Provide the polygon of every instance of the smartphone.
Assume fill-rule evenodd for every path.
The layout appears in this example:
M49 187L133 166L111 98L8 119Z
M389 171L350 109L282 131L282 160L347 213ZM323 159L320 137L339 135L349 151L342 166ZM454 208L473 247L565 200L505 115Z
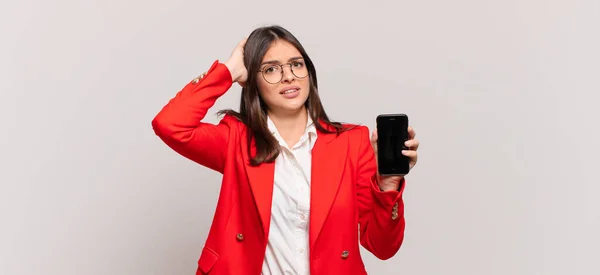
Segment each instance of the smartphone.
M409 157L403 155L402 150L408 149L404 143L409 139L408 128L408 116L405 114L380 114L376 119L378 140L377 141L377 150L378 170L380 175L388 176L393 175L405 175L409 173Z

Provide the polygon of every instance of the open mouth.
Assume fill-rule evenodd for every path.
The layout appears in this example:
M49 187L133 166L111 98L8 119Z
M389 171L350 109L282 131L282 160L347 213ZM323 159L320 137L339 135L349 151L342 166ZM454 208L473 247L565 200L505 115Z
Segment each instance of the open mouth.
M280 93L282 96L288 99L292 99L297 97L299 94L300 87L296 86L291 86L293 87L288 87L282 90Z
M289 94L294 93L298 91L298 89L291 89L287 90L280 92L280 94Z

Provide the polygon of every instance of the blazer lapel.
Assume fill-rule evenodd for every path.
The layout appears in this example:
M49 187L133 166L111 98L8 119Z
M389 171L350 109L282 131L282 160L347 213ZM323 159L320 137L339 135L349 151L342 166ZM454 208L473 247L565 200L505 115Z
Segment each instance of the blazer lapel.
M243 143L241 142L246 170L248 180L260 218L263 232L266 240L268 236L271 212L271 208L274 182L274 177L275 163L263 163L258 166L250 166L250 157L247 153L247 143L245 138ZM254 140L251 141L251 154L255 156L256 150Z
M334 134L324 133L319 131L317 140L312 151L311 194L310 221L310 230L309 234L310 242L311 249L317 240L339 188L343 171L345 167L348 143L346 138L339 138ZM325 128L327 125L322 124Z
M311 249L318 237L331 208L340 185L342 174L346 164L347 148L348 145L347 138L338 138L335 133L331 134L318 131L318 138L312 150L311 179L310 220L309 222L310 226L309 233L310 245ZM242 139L241 146L248 180L260 218L265 239L268 237L271 213L275 167L275 163L264 163L258 166L251 166L249 163L250 157L247 153L247 144L246 139ZM254 155L256 151L254 140L251 141L251 154ZM322 126L326 128L328 127L321 122Z

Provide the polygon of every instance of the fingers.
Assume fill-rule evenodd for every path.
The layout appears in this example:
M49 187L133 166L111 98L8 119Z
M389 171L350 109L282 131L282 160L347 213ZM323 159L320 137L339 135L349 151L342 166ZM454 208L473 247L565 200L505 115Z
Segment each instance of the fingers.
M413 150L402 150L402 154L412 159L418 158L417 157L417 152Z
M414 166L415 166L418 160L418 156L416 151L408 150L404 150L403 149L402 154L410 158L409 165L411 170Z
M408 126L408 129L409 139L414 139L416 135L415 131L414 130L411 126Z
M415 138L416 134L414 130L410 125L408 128L409 140L406 141L405 144L409 149L410 150L404 150L403 149L402 154L410 158L410 166L411 170L416 164L418 159L417 149L419 148L419 141Z
M415 139L413 139L405 142L405 146L412 150L417 150L419 146L419 141Z
M375 150L376 153L377 151L377 139L378 141L377 131L375 130L372 131L371 140L371 145L372 145L374 150Z
M248 37L246 37L240 41L239 45L243 50L248 39Z
M376 143L378 138L377 133L377 132L378 131L374 130L373 129L371 137L371 141L372 143Z
M402 153L404 155L409 158L410 158L409 165L411 170L414 166L415 166L418 160L418 156L416 151L408 150L403 150Z
M412 127L410 126L408 126L409 141L408 139L405 143L405 145L411 150L417 150L419 146L419 142L416 138L415 140L416 133Z

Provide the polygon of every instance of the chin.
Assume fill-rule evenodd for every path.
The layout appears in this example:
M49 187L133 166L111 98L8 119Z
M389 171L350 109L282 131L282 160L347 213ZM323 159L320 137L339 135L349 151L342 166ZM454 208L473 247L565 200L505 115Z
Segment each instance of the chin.
M289 112L295 112L300 110L304 108L305 108L304 104L289 104L285 106L281 106L284 108L281 108Z
M283 104L279 105L281 109L286 111L289 112L294 112L300 110L305 107L305 105L306 99L303 100L298 98L298 99L289 100L288 102L283 102Z

